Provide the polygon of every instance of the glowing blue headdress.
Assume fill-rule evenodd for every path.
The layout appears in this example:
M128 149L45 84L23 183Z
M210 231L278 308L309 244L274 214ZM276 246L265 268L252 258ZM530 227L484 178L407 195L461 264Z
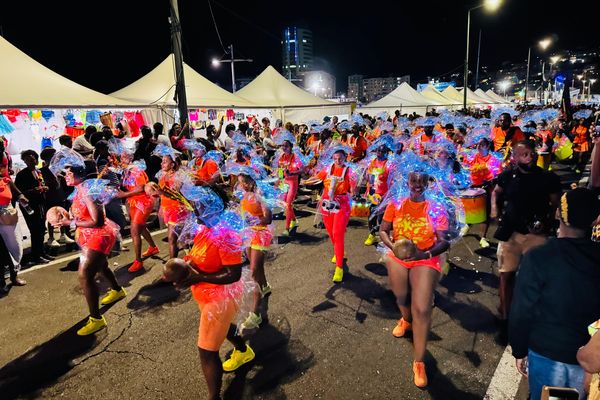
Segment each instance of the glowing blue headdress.
M283 130L278 132L273 140L275 144L279 146L283 145L283 142L286 141L290 142L292 146L296 145L296 139L292 133L287 130Z
M168 146L161 143L157 145L152 154L153 155L161 157L169 156L174 162L181 153L178 151Z

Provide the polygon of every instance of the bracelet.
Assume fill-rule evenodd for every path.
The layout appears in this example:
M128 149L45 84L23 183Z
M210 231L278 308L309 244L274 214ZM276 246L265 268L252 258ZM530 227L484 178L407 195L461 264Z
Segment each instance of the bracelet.
M75 229L77 228L76 221L77 220L73 219L70 224L70 228Z
M431 252L431 251L428 250L424 253L427 254L428 254L428 259L431 259L433 256Z

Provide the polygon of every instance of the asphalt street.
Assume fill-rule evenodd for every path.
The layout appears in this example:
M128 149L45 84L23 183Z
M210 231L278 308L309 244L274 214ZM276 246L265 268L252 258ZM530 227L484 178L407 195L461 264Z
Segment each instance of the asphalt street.
M498 280L494 241L489 249L479 249L478 238L470 234L452 246L450 253L451 271L438 285L426 363L430 383L426 390L417 389L412 382L412 345L410 336L398 340L390 334L400 314L387 284L387 272L374 248L362 245L367 233L365 219L352 219L346 235L347 269L343 284L336 285L330 282L334 267L330 262L332 248L325 231L314 227L312 209L300 205L300 227L291 238L279 238L268 257L266 272L273 291L269 299L269 322L249 339L257 355L253 362L224 377L224 397L231 399L423 399L466 400L483 398L505 347L497 339L496 313ZM145 262L146 270L133 274L126 271L134 257L130 251L110 259L110 265L129 296L113 305L102 309L109 327L90 337L78 337L75 332L87 319L85 302L77 281L77 273L63 261L21 274L29 285L13 288L0 302L0 398L129 399L189 399L206 397L206 388L200 369L196 344L199 310L188 289L180 291L158 280L167 252L164 233L157 236L161 253ZM222 359L232 349L226 342L221 351ZM102 293L108 284L99 278ZM275 223L280 233L283 225L280 220Z

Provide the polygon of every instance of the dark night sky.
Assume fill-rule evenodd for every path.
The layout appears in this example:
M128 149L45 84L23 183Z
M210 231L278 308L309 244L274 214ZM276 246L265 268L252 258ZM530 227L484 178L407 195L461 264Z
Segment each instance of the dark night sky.
M369 76L395 76L410 74L414 83L428 76L436 76L454 69L461 70L465 50L466 10L479 1L362 1L360 7L349 2L321 0L273 1L234 1L218 0L211 3L224 44L233 43L236 56L254 58L254 63L236 63L236 77L254 76L270 64L279 69L281 61L280 31L287 25L305 26L313 31L316 58L337 76L338 89L345 89L347 75L357 73ZM54 2L13 1L1 7L0 20L4 37L31 57L68 78L104 93L117 90L142 76L164 59L170 50L168 17L169 11L168 0L116 0L66 2L61 0ZM550 51L600 45L600 37L591 14L593 1L565 1L562 7L553 2L536 0L505 0L500 10L492 16L480 9L472 12L471 39L472 43L471 70L475 65L475 54L478 29L483 29L481 64L495 66L504 60L517 61L526 59L528 46L553 33L557 39ZM223 55L211 18L207 0L180 0L184 57L187 63L209 79L230 88L230 72L227 64L217 70L211 67L210 58Z

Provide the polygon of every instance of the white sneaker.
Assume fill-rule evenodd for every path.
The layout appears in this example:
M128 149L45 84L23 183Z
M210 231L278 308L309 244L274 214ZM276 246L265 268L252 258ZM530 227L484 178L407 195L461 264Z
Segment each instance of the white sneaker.
M59 242L65 243L66 244L70 244L75 243L75 241L69 237L65 235L61 235L60 239L59 237Z
M259 326L262 322L262 320L261 316L254 313L255 312L250 312L246 320L242 323L240 327L242 333L248 333L248 331L253 331L259 328Z
M57 248L60 247L60 243L58 241L54 240L50 241L49 239L48 243L49 247L53 248Z

